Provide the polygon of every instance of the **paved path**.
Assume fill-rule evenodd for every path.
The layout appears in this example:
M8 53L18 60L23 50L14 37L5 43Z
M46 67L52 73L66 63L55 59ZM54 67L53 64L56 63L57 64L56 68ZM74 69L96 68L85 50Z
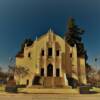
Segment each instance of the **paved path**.
M95 94L91 95L93 94L87 95L81 95L77 94L79 95L72 94L74 95L70 94L72 95L64 94L12 94L8 95L9 94L5 95L0 95L0 100L100 100L100 94L98 95L99 94L93 95Z
M53 93L56 94L66 94L64 93L68 94L72 94L71 93L75 94L79 94L79 90L77 89L70 89L66 88L62 89L61 88L55 89L51 88L53 89L47 88L43 88L45 89L40 88L42 89L34 88L26 88L21 90L18 92L24 93L28 93L37 94L35 93L40 94L46 94L44 93L49 94L51 93L52 95Z

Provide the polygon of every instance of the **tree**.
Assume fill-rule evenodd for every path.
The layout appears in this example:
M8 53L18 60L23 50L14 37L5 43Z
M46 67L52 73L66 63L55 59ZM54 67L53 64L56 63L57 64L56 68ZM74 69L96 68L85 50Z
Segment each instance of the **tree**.
M76 43L77 51L78 56L84 56L86 59L87 61L87 55L86 51L84 47L84 45L82 41L82 35L84 34L84 30L76 25L75 22L76 21L72 18L70 18L68 22L68 31L69 32L65 33L65 40L68 44L69 42L69 45L74 46Z
M92 69L91 65L87 63L86 64L86 74L88 74Z
M100 70L98 70L98 73L97 71L99 78L99 82L100 80Z
M96 70L94 68L90 68L92 69L88 72L87 77L88 75L87 81L92 84L95 84L96 81L96 77L95 79L97 72L96 74Z
M33 41L30 39L25 39L21 45L21 52L20 50L21 54L24 50L25 44L28 46L32 45Z
M2 67L0 65L0 72L2 72Z
M22 77L23 78L26 77L29 73L29 69L22 66L17 66L19 67L15 67L14 74L14 75L18 77L19 83L20 85L20 81Z
M12 77L13 75L13 77L15 76L19 77L18 78L20 84L21 77L22 78L26 77L29 73L29 69L25 67L21 66L17 66L13 65L14 66L9 65L11 66L7 66L9 67L8 72L8 78Z
M7 73L2 70L2 67L0 67L0 79L5 80L6 80L7 77Z
M72 46L75 44L80 43L82 39L81 36L83 35L84 31L75 24L75 20L72 18L70 18L68 22L68 32L66 37L66 41Z
M16 65L9 65L8 68L8 76L14 76L15 66Z
M1 79L3 75L2 68L3 67L0 67L0 77Z

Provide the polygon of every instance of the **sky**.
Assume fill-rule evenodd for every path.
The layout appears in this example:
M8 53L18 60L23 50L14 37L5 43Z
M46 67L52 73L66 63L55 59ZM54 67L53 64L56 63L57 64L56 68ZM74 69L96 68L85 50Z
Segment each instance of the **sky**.
M83 38L83 40L85 47L87 51L88 57L88 63L93 66L98 66L96 67L100 68L100 24L100 0L0 0L0 66L6 69L9 64L9 58L12 57L14 58L17 53L20 49L20 46L24 39L26 38L30 38L34 39L39 36L47 32L49 28L52 28L52 30L62 36L64 36L64 34L67 30L67 25L68 19L69 17L73 17L75 20L77 25L78 25L84 29L85 31ZM96 56L98 59L96 63L95 64L94 60Z

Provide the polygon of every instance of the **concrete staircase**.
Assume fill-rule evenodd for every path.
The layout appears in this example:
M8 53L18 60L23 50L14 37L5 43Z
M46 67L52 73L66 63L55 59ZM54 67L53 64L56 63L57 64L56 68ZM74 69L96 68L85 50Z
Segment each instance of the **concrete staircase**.
M64 87L65 86L64 83L64 79L61 77L44 77L43 82L43 86L47 88L51 88L60 87Z

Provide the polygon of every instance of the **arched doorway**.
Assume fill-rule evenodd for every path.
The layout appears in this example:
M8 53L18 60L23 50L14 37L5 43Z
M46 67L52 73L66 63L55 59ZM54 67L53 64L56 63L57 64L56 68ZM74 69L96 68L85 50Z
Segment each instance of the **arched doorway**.
M47 76L53 76L53 65L51 64L50 63L47 67Z

